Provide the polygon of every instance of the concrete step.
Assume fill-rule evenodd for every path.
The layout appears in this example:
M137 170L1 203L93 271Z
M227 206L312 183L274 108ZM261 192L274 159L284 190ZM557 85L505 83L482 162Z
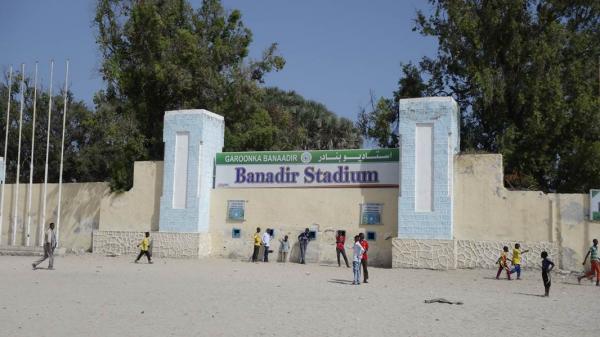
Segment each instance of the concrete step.
M44 252L43 248L39 246L0 246L0 256L43 256ZM56 249L54 254L60 256L64 255L66 250L63 248Z

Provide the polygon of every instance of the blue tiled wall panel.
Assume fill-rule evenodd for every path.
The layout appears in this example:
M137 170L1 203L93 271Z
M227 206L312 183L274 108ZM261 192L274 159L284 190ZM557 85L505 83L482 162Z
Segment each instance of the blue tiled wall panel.
M459 150L459 117L457 103L450 97L430 97L432 98L404 99L399 101L400 110L399 127L401 153L400 166L400 184L398 204L398 237L406 239L453 239L453 164L454 156ZM433 135L434 139L433 148L433 210L429 212L415 212L415 131L418 123L433 123Z
M205 110L182 110L165 112L163 139L165 145L163 186L163 192L160 203L159 230L165 232L208 232L210 193L212 189L214 163L214 159L217 152L221 152L224 144L224 122L222 117ZM174 164L175 156L175 133L189 131L188 166L186 209L173 209L173 203ZM202 143L201 159L199 147ZM200 190L198 190L198 179L200 179ZM200 168L201 175L198 174Z

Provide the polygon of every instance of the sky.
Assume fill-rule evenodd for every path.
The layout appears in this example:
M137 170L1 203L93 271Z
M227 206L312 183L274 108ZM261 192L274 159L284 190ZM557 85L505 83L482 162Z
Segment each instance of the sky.
M401 62L418 61L422 56L435 56L437 43L434 38L422 36L412 30L417 9L428 11L429 6L426 0L328 0L222 0L226 9L240 9L245 25L254 32L250 56L257 59L271 43L277 42L279 52L286 60L284 70L267 75L265 85L295 91L305 97L322 103L337 114L354 120L361 108L369 103L370 95L390 97L397 86ZM76 98L91 104L94 93L105 86L99 73L100 55L95 43L95 31L92 25L95 0L22 0L17 1L3 1L0 5L0 69L7 71L9 66L18 67L25 62L27 72L33 76L34 63L38 60L40 81L46 89L49 82L49 64L51 59L56 61L54 86L64 86L65 59L70 59L69 86ZM192 6L199 7L201 0L192 0Z

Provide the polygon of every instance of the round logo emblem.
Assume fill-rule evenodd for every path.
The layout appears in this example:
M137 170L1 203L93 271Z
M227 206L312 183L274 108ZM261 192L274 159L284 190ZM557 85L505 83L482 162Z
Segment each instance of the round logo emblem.
M311 162L312 157L310 153L311 152L303 152L301 156L301 162L306 164Z

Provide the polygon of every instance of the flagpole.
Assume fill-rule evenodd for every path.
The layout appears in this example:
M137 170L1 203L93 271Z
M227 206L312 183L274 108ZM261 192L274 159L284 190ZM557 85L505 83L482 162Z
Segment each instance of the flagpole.
M30 168L30 173L28 191L27 214L26 237L26 246L30 246L30 240L31 218L32 186L33 180L34 158L35 139L36 121L36 114L37 92L38 68L38 61L35 65L34 86L33 114L32 121L32 138L31 145Z
M61 145L60 168L59 171L59 185L58 202L57 219L56 230L56 234L57 246L60 241L59 234L61 215L62 186L63 165L64 151L64 142L65 138L66 118L67 109L68 89L68 84L69 64L69 60L67 60L66 63L65 88L64 93L63 120L62 138Z
M43 246L44 242L45 223L46 219L47 192L48 170L49 147L49 143L51 124L52 102L52 92L53 76L54 62L52 59L51 63L50 74L50 81L48 97L49 97L48 114L47 136L45 164L44 177L43 195L43 199L40 229L41 227L41 233L39 241L40 246Z
M14 191L15 199L14 203L13 222L13 229L12 236L11 245L16 245L16 236L18 217L19 191L20 166L20 162L22 131L22 120L24 105L25 94L24 90L25 72L25 65L23 62L21 70L21 97L19 117L19 129L18 144L17 163L17 167L15 179Z
M6 174L7 158L7 146L9 130L9 125L11 101L12 77L13 68L10 66L9 74L8 89L8 94L6 119L6 123L5 125L6 129L5 133L4 154L3 161L4 159L4 167L2 168L3 172L4 180L2 181L2 185L0 195L0 245L2 240L3 210L4 198Z

